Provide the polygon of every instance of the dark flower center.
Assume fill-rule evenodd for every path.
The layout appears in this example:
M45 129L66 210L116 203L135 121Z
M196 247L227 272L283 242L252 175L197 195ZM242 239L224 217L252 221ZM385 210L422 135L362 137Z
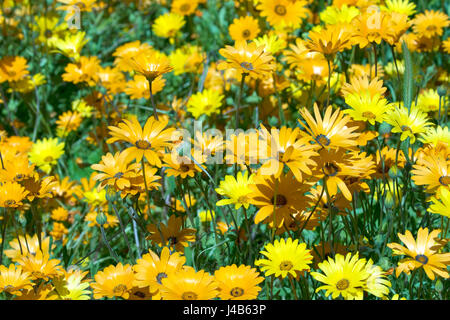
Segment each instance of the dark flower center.
M275 9L275 13L281 16L282 16L286 15L287 11L286 7L283 5L278 4L277 6L276 4L274 11Z
M198 296L196 293L189 291L188 292L184 292L182 295L182 299L185 300L197 300Z
M442 185L447 186L450 184L450 176L441 176L439 179L439 181Z
M190 166L186 164L182 164L179 169L183 172L188 172L190 170Z
M364 117L368 119L376 119L376 115L370 111L365 111L367 112L363 112L362 115Z
M242 32L242 36L245 38L248 38L251 34L251 32L247 29L246 29Z
M125 285L121 284L118 284L120 285L116 285L113 289L113 293L116 294L122 295L123 294L127 291L127 287Z
M11 206L17 203L15 202L17 201L9 199L5 201L4 204L4 205L8 207L9 206Z
M162 280L163 278L167 278L167 274L163 272L160 273L159 272L156 278L158 283L161 284L162 284Z
M287 271L291 269L292 269L293 265L291 261L282 261L279 266L280 270Z
M242 288L238 287L233 287L235 288L232 288L230 292L231 296L235 297L239 297L243 295L244 294L244 290Z
M53 157L49 156L48 156L43 160L46 162L52 162L54 160Z
M425 265L425 263L426 265L428 261L428 257L424 255L420 254L416 256L415 259L417 261Z
M176 237L174 236L172 236L168 238L169 245L175 245L178 241Z
M254 69L254 68L252 64L253 63L247 62L243 62L239 65L245 69L250 71Z
M184 3L184 4L180 6L180 11L183 12L188 12L190 9L190 5L186 3Z
M287 204L287 200L285 196L281 195L277 195L275 200L275 197L272 197L271 202L279 208Z
M147 142L149 141L142 140L138 140L137 142L136 140L135 146L140 149L149 149L151 147L151 143Z
M321 134L319 135L314 139L318 142L316 143L318 143L323 146L328 146L330 143L330 139L326 136L322 134Z
M324 165L323 169L323 173L328 176L335 176L339 171L339 167L335 164L331 162L328 162Z
M115 174L114 177L114 178L119 179L123 177L124 173L120 172L119 172Z
M349 282L347 279L343 279L339 280L336 284L336 288L339 290L344 290L348 288L350 283Z
M47 38L51 38L53 34L51 30L47 29L46 31L45 29L44 36Z
M402 127L401 125L401 130L404 131L408 131L412 132L412 130L409 126L403 125Z
M144 293L140 291L137 291L133 294L136 296L140 298L144 298L146 297L145 293Z

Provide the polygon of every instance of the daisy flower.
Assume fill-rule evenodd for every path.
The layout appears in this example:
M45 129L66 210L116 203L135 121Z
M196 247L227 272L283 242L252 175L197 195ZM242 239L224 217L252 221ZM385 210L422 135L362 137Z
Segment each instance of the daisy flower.
M406 230L405 234L398 234L398 236L402 242L407 246L405 247L396 243L390 243L386 246L393 250L393 255L404 255L408 257L400 260L396 269L396 274L397 278L403 271L407 274L416 269L423 268L423 269L430 280L435 280L435 274L446 279L450 277L446 268L450 263L450 253L438 253L439 245L436 241L441 230L437 229L430 232L429 233L428 228L419 228L417 239L414 238L409 230Z
M283 239L268 244L264 247L266 251L259 252L264 255L267 259L260 259L255 261L255 266L260 266L266 277L273 274L276 277L286 278L289 274L290 277L297 278L300 274L302 272L310 269L310 265L312 262L313 257L307 248L305 243L299 243L298 239L292 240L292 238L288 238L287 240Z

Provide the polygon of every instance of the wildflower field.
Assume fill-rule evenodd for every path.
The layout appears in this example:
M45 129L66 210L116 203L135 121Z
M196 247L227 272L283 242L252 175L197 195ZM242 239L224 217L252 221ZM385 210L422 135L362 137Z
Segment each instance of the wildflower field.
M450 2L445 0L329 0L0 0L0 298L10 300L88 300L92 299L139 300L335 300L446 300L450 298L449 279L450 157L449 106Z

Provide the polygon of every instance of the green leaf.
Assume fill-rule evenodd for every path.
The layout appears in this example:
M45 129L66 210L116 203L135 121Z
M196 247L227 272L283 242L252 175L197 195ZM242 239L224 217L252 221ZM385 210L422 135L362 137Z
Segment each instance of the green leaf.
M413 68L411 55L405 42L402 42L402 48L405 65L404 79L403 92L403 98L404 106L410 110L412 102L413 92Z

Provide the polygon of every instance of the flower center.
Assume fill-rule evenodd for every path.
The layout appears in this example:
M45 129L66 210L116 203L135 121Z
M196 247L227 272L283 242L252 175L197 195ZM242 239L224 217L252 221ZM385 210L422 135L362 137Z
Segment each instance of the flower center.
M379 38L380 37L380 33L377 31L371 31L373 32L369 32L367 35L367 38L370 38L368 39L373 38L371 39L375 38Z
M402 127L401 125L401 130L404 131L408 131L412 132L412 130L409 126L403 125Z
M245 69L250 71L254 69L254 68L252 64L253 63L247 62L243 62L239 65Z
M287 11L285 6L283 5L278 4L277 6L276 4L274 11L275 9L275 13L281 16L282 16L286 15Z
M330 143L330 139L326 136L322 134L321 134L319 135L314 139L318 142L316 143L318 143L323 146L328 146Z
M247 29L245 29L242 33L242 37L244 38L248 38L251 34L251 32Z
M281 195L277 195L275 201L275 197L272 197L271 202L279 208L282 207L287 204L287 200L285 196Z
M447 186L450 184L450 176L441 176L439 179L439 181L442 185Z
M339 280L336 284L336 288L339 290L344 290L348 288L350 283L349 282L347 279L343 279Z
M426 265L428 261L428 257L424 255L420 254L416 256L415 259L417 261L425 265L425 263Z
M339 169L339 168L336 164L329 162L328 162L324 165L323 169L323 173L328 176L334 176L338 173Z
M117 295L122 295L127 291L127 287L125 285L121 284L118 285L113 288L113 293Z
M114 178L119 179L123 177L124 173L120 172L119 172L115 174L114 177Z
M189 291L188 292L184 292L181 297L182 297L183 300L195 300L199 297L198 296L196 293Z
M365 111L367 112L363 112L362 115L362 116L368 119L376 119L376 115L373 113L369 111Z
M175 245L178 241L176 237L172 236L168 238L169 245Z
M46 162L52 162L54 160L53 157L49 156L48 156L43 160Z
M167 274L163 272L160 273L159 272L156 278L158 283L161 284L162 284L162 280L163 278L167 278Z
M279 266L280 270L287 271L292 269L293 265L291 261L282 261Z
M238 287L233 287L235 288L232 288L230 292L231 296L235 297L239 297L243 295L244 294L244 290L242 288Z
M133 294L136 296L140 298L145 298L146 295L144 295L146 294L140 291L137 291Z
M4 204L6 207L11 206L17 203L15 202L17 201L9 199L5 201Z
M437 27L434 25L430 25L426 27L426 30L432 32L437 30Z
M149 141L142 140L138 140L137 142L136 140L135 146L140 149L149 149L151 147L151 143L147 142Z
M53 34L51 30L47 29L46 31L45 29L44 36L47 38L51 38Z
M180 6L180 11L183 12L188 12L190 9L190 5L188 3L184 3L184 4Z
M185 164L181 164L183 165L180 165L180 170L183 172L188 172L190 169L189 165Z
M15 176L15 180L17 181L21 181L24 177L24 175L22 174L18 174Z

